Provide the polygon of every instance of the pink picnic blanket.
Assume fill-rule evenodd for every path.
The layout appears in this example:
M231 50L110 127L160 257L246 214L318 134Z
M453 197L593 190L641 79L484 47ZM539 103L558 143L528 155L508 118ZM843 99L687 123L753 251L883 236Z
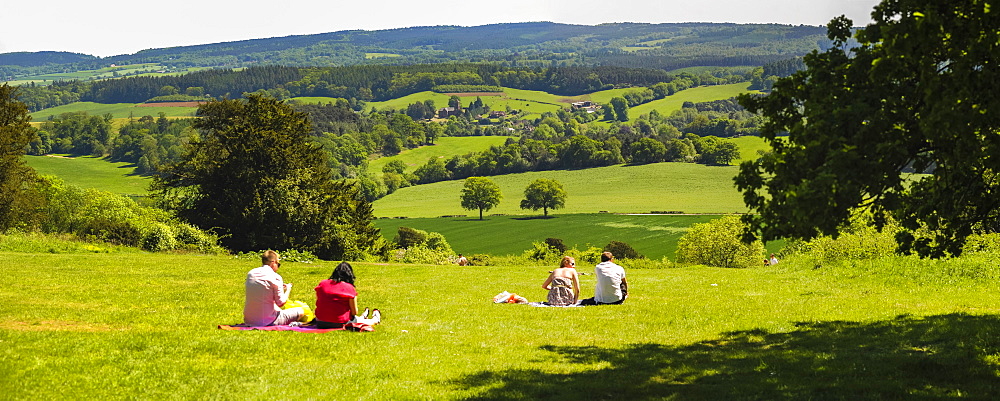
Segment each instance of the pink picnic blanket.
M250 330L273 331L289 331L313 333L323 333L331 331L342 331L346 330L346 327L337 328L321 329L314 326L305 325L301 326L278 325L266 326L249 326L241 324L235 325L218 325L218 329L225 330Z

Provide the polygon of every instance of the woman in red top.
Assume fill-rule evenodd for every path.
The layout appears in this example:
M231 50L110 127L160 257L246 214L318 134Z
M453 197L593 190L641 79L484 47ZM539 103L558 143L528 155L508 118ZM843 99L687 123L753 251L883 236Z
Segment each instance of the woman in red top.
M380 322L380 311L376 308L372 313L371 318L367 318L368 310L366 309L364 315L359 316L356 300L357 294L354 284L355 278L351 264L342 261L334 270L329 279L321 281L315 289L317 297L315 325L320 328L338 328L343 327L345 323L354 322L366 323L372 325Z

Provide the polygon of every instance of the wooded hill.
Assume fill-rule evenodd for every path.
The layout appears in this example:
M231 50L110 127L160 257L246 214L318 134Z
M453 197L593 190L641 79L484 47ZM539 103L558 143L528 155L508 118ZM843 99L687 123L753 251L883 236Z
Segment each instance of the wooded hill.
M592 26L546 22L486 25L471 27L449 26L417 27L372 31L357 30L144 50L134 54L100 58L64 52L14 53L0 54L0 80L10 80L22 76L57 71L90 69L111 64L157 63L169 67L243 67L255 65L311 66L338 66L362 64L428 64L444 62L496 62L509 66L593 66L602 65L671 70L691 66L754 66L803 55L814 49L828 47L824 27L769 24L680 23L661 24L617 23Z

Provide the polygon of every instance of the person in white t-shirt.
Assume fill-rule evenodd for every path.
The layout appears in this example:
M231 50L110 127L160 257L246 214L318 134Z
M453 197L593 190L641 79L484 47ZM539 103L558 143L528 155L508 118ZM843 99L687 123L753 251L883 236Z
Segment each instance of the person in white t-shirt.
M614 258L612 252L603 252L601 258L601 262L595 266L595 273L597 280L595 287L595 297L581 300L579 305L613 305L622 304L626 299L628 294L627 283L623 267L613 262Z
M243 312L245 325L254 326L285 325L298 321L305 311L300 307L285 309L280 308L288 301L288 297L292 287L291 283L283 283L283 278L276 273L281 264L279 256L276 252L269 250L261 254L262 266L248 271L245 282L246 298Z

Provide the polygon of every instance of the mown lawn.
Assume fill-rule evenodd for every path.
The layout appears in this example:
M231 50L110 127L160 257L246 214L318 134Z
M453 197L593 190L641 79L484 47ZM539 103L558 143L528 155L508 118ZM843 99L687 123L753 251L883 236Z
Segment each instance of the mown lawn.
M647 258L660 259L665 256L673 260L677 241L693 224L704 223L719 217L718 215L697 215L689 216L655 215L571 214L558 214L550 218L531 218L524 216L486 216L483 221L478 220L478 213L470 213L468 217L399 219L376 219L375 224L387 239L392 240L400 226L409 227L443 234L455 251L466 254L519 255L531 248L533 242L542 242L547 238L559 238L569 247L585 250L590 245L601 249L612 240L626 242Z
M538 302L545 297L540 285L552 266L472 267L355 263L360 305L381 308L385 320L371 333L238 332L217 330L216 325L240 322L245 273L258 263L219 256L131 253L54 254L1 252L6 261L4 290L0 291L0 393L4 399L441 399L446 400L579 399L835 399L992 399L1000 390L1000 323L993 279L973 280L946 275L889 276L879 263L904 266L910 261L866 262L816 269L787 260L772 268L733 270L703 267L628 271L631 296L624 305L580 308L545 308L491 303L492 296L506 289ZM293 297L314 304L312 286L329 275L336 262L288 263L279 272L294 286ZM584 295L593 294L594 275L583 275ZM591 272L591 265L580 263L581 272Z
M735 189L732 179L738 171L737 166L710 166L688 163L655 163L646 165L632 166L623 165L588 169L533 172L488 177L501 188L503 198L499 205L486 213L497 214L542 215L542 211L521 210L519 206L525 188L534 180L540 178L554 179L563 185L568 195L564 208L549 212L553 215L606 212L615 213L648 213L652 211L680 211L686 213L741 213L746 211L741 194ZM445 215L478 215L478 210L473 212L461 208L459 199L464 180L453 180L404 188L372 203L377 217L437 217Z

